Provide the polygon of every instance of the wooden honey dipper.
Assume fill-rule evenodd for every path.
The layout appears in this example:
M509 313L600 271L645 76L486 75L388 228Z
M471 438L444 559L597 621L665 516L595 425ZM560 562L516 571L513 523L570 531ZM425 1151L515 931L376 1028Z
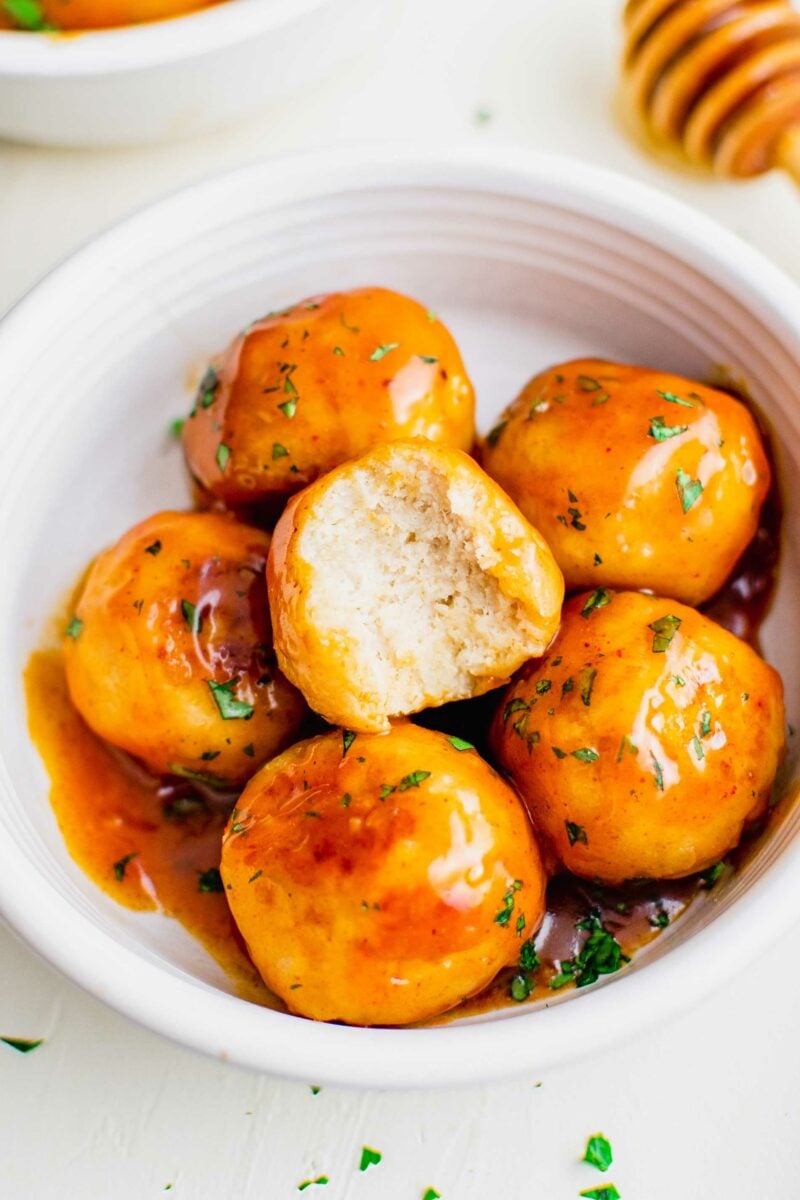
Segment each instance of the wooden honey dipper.
M624 16L626 38L623 68L624 95L628 108L635 114L652 140L663 147L679 148L690 162L725 176L754 176L777 166L787 170L800 182L800 13L786 0L627 0Z

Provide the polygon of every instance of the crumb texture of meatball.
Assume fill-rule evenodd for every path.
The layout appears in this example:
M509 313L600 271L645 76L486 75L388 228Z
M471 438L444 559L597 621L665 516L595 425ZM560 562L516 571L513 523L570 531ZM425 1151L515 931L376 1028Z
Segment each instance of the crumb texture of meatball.
M563 866L583 878L611 885L635 879L680 878L713 865L738 844L745 828L765 813L786 740L782 680L749 646L701 614L670 599L600 588L573 598L565 607L562 625L545 658L532 662L507 692L495 716L491 736L494 752L525 800L535 826Z
M402 722L386 734L368 735L336 730L298 744L271 761L248 783L224 834L221 869L232 913L264 980L294 1012L310 1018L362 1025L406 1025L448 1010L487 985L501 968L517 960L522 943L536 932L544 913L545 874L526 813L514 791L464 742Z
M669 373L586 358L554 367L535 377L508 408L481 448L483 468L500 483L549 543L565 577L568 590L598 586L651 590L697 606L720 588L756 532L760 511L770 485L770 467L757 426L745 405L724 392Z
M307 710L301 696L282 675L275 664L266 594L265 565L270 535L214 513L160 512L137 525L95 560L80 590L63 644L71 700L91 728L101 737L139 759L155 773L173 773L214 785L242 786L264 760L283 749L294 737Z
M372 287L314 297L252 323L211 365L201 381L194 406L182 434L189 469L204 488L228 505L246 505L292 494L323 473L378 443L416 436L469 451L474 439L474 393L456 344L441 320L414 300L390 290Z
M363 731L388 730L390 718L480 694L504 684L529 657L543 652L557 629L563 597L563 578L546 543L492 479L466 453L419 439L380 446L332 471L289 502L275 529L268 562L268 584L278 660L285 674L301 689L312 708L333 723Z

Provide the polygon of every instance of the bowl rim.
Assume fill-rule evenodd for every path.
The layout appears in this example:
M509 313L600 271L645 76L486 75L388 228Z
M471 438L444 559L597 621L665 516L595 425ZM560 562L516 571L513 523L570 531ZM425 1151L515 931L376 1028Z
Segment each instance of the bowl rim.
M675 1015L703 999L790 929L800 914L800 836L790 840L742 898L660 958L594 987L579 1004L560 1002L492 1022L407 1029L367 1029L317 1023L262 1008L160 966L64 904L52 881L28 865L7 829L0 825L0 914L45 959L88 992L141 1025L199 1051L263 1072L311 1082L373 1087L424 1087L481 1082L521 1076L565 1060L585 1056ZM259 184L272 199L291 194L319 199L356 187L397 188L412 186L483 187L584 212L633 233L702 272L760 316L800 360L800 288L764 256L706 216L670 196L623 175L564 157L513 148L442 150L370 145L312 152L259 162L191 185L139 211L92 240L45 276L0 320L0 352L35 328L39 299L68 298L84 270L119 247L146 242L149 230L176 223L188 227L193 209L230 213L225 197L255 195ZM0 748L0 801L11 789Z
M35 78L47 80L131 72L163 64L177 65L243 42L298 20L315 11L332 5L333 0L220 0L207 7L191 12L140 24L59 34L34 34L21 30L0 30L0 82L7 78Z

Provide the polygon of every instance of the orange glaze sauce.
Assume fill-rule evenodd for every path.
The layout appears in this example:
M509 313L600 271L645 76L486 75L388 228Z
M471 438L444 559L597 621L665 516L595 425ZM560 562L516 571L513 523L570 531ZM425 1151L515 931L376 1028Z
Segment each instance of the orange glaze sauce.
M200 891L200 876L219 865L222 830L235 799L176 778L153 779L129 757L107 746L89 730L70 702L59 649L34 652L25 673L30 734L51 777L51 802L71 857L97 886L127 908L142 911L158 910L178 920L228 974L238 995L249 1001L285 1011L283 1004L261 981L230 915L224 893ZM547 914L535 942L541 963L527 1002L559 995L547 986L563 961L577 955L587 936L575 923L594 911L630 958L677 918L707 884L696 876L677 881L656 881L614 889L600 888L564 873L550 880L547 896ZM724 588L702 610L759 649L758 634L772 600L778 563L781 508L777 484L773 481L756 535ZM417 723L468 739L491 762L485 738L501 691L474 699L432 709L413 717ZM515 1004L508 989L517 969L511 968L501 972L489 988L427 1024L447 1021ZM727 861L736 869L748 855L758 829ZM194 500L199 510L220 507L198 488ZM113 865L134 853L119 880ZM319 730L311 727L302 731L303 738Z
M201 890L201 879L213 887L213 880L204 873L219 867L222 830L234 798L205 793L176 779L160 781L148 775L128 757L109 748L89 730L70 702L60 650L44 650L33 653L26 669L25 681L30 733L51 778L50 800L71 857L94 883L124 907L139 911L160 911L178 920L204 947L230 977L238 995L250 1001L275 1007L280 1004L262 983L240 939L223 893Z

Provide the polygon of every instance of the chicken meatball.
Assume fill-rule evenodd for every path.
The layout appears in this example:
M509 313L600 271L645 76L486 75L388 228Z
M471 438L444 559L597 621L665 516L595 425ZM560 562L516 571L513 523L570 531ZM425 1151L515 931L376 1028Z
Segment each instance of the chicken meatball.
M224 834L221 869L232 913L263 979L298 1015L362 1025L405 1025L445 1011L486 986L500 969L516 960L525 941L536 932L544 913L545 877L529 821L517 796L467 742L401 722L385 734L358 734L337 730L297 744L265 766L246 787Z
M484 469L499 482L548 541L565 576L568 590L598 586L651 590L699 605L719 589L758 528L759 514L770 485L770 468L755 421L745 406L727 394L677 376L638 367L597 360L578 360L551 369L531 380L487 437L481 453Z
M251 324L212 364L201 382L196 402L182 433L189 468L204 488L228 505L244 505L287 496L340 463L378 443L405 437L423 437L468 451L474 439L474 394L455 342L441 321L412 299L382 288L366 288L309 299Z
M557 629L564 592L562 576L547 545L497 485L463 452L418 440L380 446L329 473L289 502L277 525L268 561L268 585L278 660L287 677L299 687L312 707L332 723L374 733L389 728L389 719L501 687L530 656L542 654Z
M562 626L546 657L530 664L506 694L493 723L491 745L522 795L535 825L562 864L576 875L611 885L642 878L679 878L710 867L737 845L746 826L764 814L784 746L784 711L781 678L748 645L701 614L670 599L600 588L572 599L565 607Z
M138 524L96 559L82 587L64 638L65 665L71 700L96 734L138 758L155 773L172 773L217 786L241 786L266 759L279 752L293 739L307 710L299 693L286 681L275 664L265 586L265 562L270 535L217 514L162 512Z

